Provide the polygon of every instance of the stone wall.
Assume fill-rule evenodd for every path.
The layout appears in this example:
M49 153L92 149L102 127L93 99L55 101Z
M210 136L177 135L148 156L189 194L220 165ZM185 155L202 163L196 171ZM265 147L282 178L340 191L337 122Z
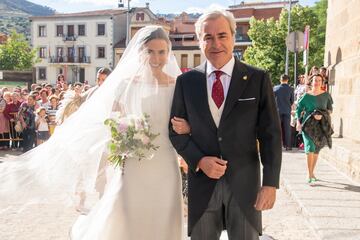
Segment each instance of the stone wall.
M330 92L334 101L333 123L334 125L335 135L341 136L355 141L360 143L360 13L360 0L328 0L328 10L326 36L325 57L324 61L326 66L330 66Z
M333 140L333 149L324 148L320 153L320 158L327 160L335 167L348 175L354 180L360 182L360 13L360 0L328 0L326 39L324 66L329 66L330 74L329 78L330 84L330 92L334 101L334 110L332 116L335 134Z

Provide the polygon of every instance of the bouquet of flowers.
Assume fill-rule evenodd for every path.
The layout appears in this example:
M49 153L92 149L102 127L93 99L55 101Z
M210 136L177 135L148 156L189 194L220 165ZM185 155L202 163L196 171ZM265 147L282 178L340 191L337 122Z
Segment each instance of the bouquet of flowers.
M121 167L124 171L125 161L129 158L138 158L139 161L145 158L145 153L150 150L156 150L160 147L153 144L153 140L160 134L155 134L151 132L151 127L149 123L150 118L146 113L142 116L130 116L120 117L120 115L113 118L109 118L105 120L104 124L110 127L111 133L111 140L108 146L110 150L110 153L108 157L109 161L117 167Z

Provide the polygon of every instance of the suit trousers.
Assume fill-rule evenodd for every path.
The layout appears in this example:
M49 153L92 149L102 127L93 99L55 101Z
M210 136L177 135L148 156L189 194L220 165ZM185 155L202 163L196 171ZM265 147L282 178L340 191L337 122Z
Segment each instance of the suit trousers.
M222 230L226 228L229 240L259 240L259 234L255 228L248 222L245 216L235 200L229 186L224 178L218 180L213 193L206 210L194 227L191 234L191 240L219 240Z
M29 129L27 128L23 130L23 151L24 153L34 148L34 145L36 141L36 133L34 129Z
M280 115L279 113L281 124L282 133L283 139L283 146L291 148L292 147L291 138L291 125L290 127L291 118L290 114L285 114L281 113Z

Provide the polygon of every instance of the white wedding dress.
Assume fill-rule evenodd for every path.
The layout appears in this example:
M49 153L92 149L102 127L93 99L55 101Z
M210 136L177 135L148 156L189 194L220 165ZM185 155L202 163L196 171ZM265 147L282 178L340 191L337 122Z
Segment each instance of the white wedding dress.
M161 134L155 139L154 144L160 147L158 150L148 154L153 154L152 158L139 161L136 159L127 159L125 166L124 175L121 175L120 169L116 169L114 176L103 197L94 207L88 215L80 216L72 227L71 234L71 240L183 240L183 210L181 188L181 178L176 154L168 138L168 124L173 93L174 89L174 85L168 86L159 86L157 94L142 99L142 108L144 112L150 115L150 121L152 132Z

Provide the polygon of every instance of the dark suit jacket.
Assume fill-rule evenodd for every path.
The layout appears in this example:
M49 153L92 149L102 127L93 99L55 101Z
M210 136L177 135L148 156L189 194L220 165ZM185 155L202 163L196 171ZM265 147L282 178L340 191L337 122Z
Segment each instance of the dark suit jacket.
M240 62L236 60L229 89L219 127L217 129L209 109L206 82L205 64L178 77L175 89L171 112L171 117L176 116L185 118L191 126L191 135L178 135L173 131L170 122L169 127L170 139L175 149L185 160L189 166L190 170L188 174L189 194L189 215L188 234L191 234L192 229L207 207L217 180L208 178L201 170L195 172L200 159L205 156L216 156L228 161L226 172L224 176L232 191L236 200L251 224L261 233L262 229L261 222L261 212L255 210L254 205L260 185L260 166L256 138L260 143L260 153L263 166L263 185L278 187L281 162L281 133L279 119L275 104L271 83L267 74L263 71Z
M279 114L289 114L290 116L291 111L291 107L294 102L294 89L290 86L287 84L285 84L275 85L274 90L275 98Z

